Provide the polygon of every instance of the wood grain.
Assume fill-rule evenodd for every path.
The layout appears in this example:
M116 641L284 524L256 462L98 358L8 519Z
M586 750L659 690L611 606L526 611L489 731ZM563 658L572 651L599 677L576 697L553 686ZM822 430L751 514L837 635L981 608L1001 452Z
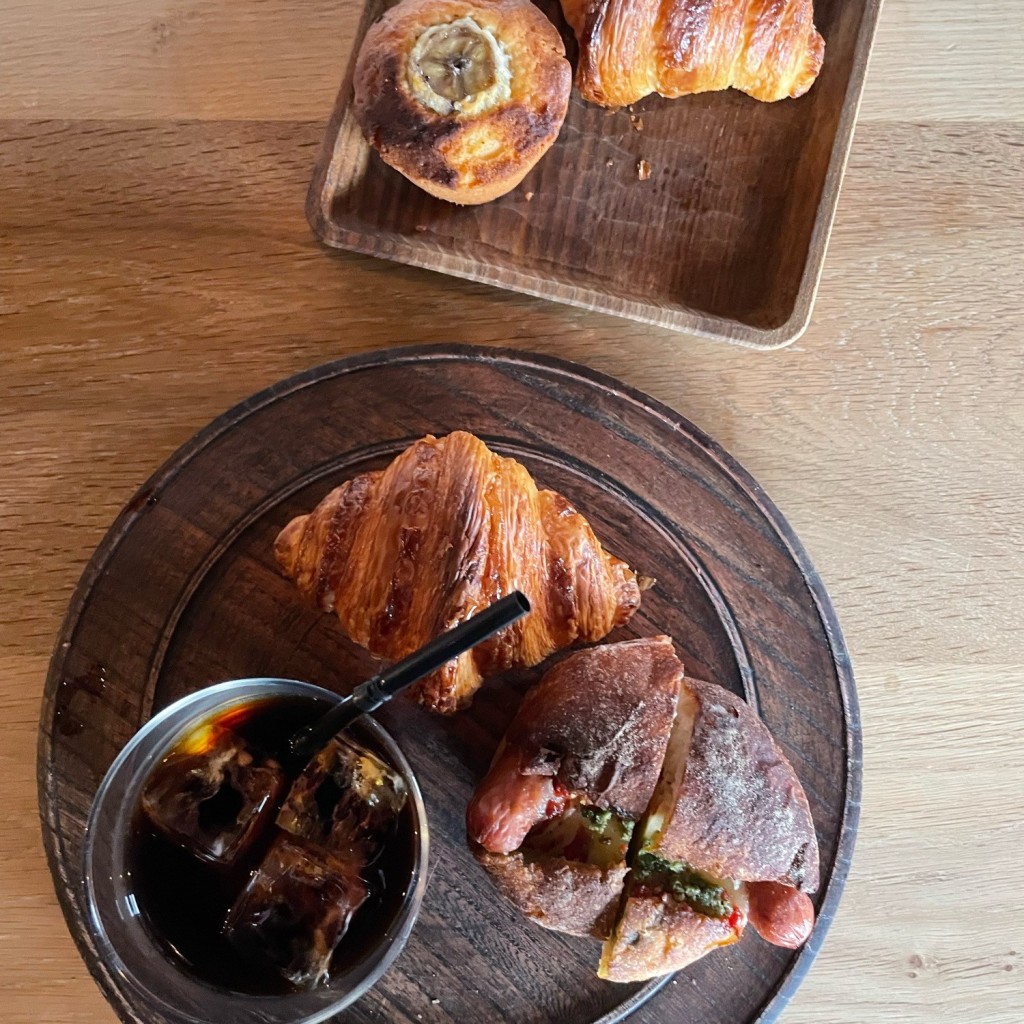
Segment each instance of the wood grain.
M4 115L31 118L269 120L326 122L354 40L362 4L351 0L276 0L272 3L242 5L206 0L10 0L4 6L4 33L0 41L0 96L4 97ZM872 53L869 87L860 112L861 121L930 122L941 120L995 121L1024 118L1024 67L1015 57L1024 41L1013 0L932 0L885 0L881 21L882 45Z
M40 699L53 642L78 575L118 511L155 467L212 417L262 386L337 356L406 341L498 342L577 359L642 389L683 413L732 451L782 507L827 582L854 659L864 715L866 771L861 833L848 892L816 964L784 1015L785 1024L925 1024L968 1017L975 1024L1017 1024L1022 974L1024 887L1019 875L1024 767L1024 638L1018 626L1024 586L1021 439L1024 434L1021 291L1024 91L1017 3L886 0L812 327L792 348L762 356L564 307L361 257L322 254L311 238L301 204L358 14L357 4L163 0L6 3L0 49L0 392L0 709L6 729L0 759L8 783L0 816L0 957L5 1019L15 1024L112 1024L115 1017L89 976L63 924L39 840L33 760ZM199 12L202 30L173 32L156 57L146 26L179 13ZM957 883L978 873L998 881L998 905L979 915L974 888Z
M307 215L316 234L327 244L685 332L759 348L776 348L791 343L805 328L811 312L851 140L881 0L854 3L817 0L814 20L827 42L827 60L813 88L798 100L761 104L733 89L669 100L653 95L616 112L585 102L574 89L558 141L516 189L485 205L462 208L428 195L382 161L365 140L352 104L355 52L339 90L307 198ZM354 41L355 50L389 5L388 0L367 0ZM556 0L538 0L552 22L562 29L571 61L577 48ZM638 180L641 161L649 167L649 179Z

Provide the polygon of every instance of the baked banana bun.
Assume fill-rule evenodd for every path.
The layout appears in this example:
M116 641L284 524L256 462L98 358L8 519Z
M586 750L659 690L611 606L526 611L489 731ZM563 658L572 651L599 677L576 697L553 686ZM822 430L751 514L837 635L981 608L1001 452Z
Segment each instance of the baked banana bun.
M457 204L480 204L494 199L513 189L555 141L566 114L571 85L571 70L559 32L529 0L402 0L369 29L359 50L354 75L354 113L367 140L383 160L430 194Z

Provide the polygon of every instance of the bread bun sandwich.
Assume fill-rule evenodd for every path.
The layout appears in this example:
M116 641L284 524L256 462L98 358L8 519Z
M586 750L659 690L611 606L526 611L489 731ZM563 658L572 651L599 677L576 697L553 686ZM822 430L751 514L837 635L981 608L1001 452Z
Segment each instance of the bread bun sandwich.
M654 794L673 723L683 672L667 637L601 646L571 654L551 669L523 701L467 811L467 828L472 847L498 889L527 916L548 928L605 939L611 932L628 869L627 854L633 831Z
M766 941L793 949L805 941L814 923L814 908L808 896L818 885L818 848L808 803L797 776L764 725L744 701L719 686L686 677L667 637L658 637L593 648L570 656L549 672L525 699L468 809L467 822L470 845L500 891L533 920L549 928L605 939L598 974L617 983L640 981L681 968L714 949L739 940L748 922Z

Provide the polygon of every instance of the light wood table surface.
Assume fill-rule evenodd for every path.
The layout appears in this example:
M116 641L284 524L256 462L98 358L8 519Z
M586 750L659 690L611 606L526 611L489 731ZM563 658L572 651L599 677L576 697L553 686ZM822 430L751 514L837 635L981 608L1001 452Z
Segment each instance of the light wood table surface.
M674 407L726 446L768 491L806 544L835 602L854 661L862 706L866 765L861 831L846 895L819 959L783 1017L787 1024L1018 1023L1024 1019L1024 492L1024 221L1024 33L1016 0L886 0L856 138L812 326L791 349L761 355L318 247L303 220L303 195L355 26L355 0L5 0L0 5L0 742L0 1018L9 1022L111 1022L114 1018L78 957L58 909L41 848L36 806L35 751L38 709L52 644L79 573L116 513L153 469L215 414L281 377L340 356L396 343L448 340L511 344L580 361L624 380Z

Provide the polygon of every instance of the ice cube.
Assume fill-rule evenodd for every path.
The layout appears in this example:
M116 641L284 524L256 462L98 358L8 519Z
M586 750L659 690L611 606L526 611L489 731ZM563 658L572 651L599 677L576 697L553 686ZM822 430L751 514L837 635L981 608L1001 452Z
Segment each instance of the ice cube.
M143 791L141 805L149 820L171 840L205 861L229 865L248 848L276 807L284 784L284 775L274 760L258 763L243 741L231 731L208 723L189 734L153 772Z
M244 955L275 970L297 987L312 987L326 979L334 951L344 936L353 915L365 900L368 892L356 865L348 864L282 833L278 837L229 912L224 927L225 936Z
M408 794L404 780L397 772L371 752L343 738L336 737L315 757L293 785L277 817L279 827L345 859L365 865L372 863L393 833Z

